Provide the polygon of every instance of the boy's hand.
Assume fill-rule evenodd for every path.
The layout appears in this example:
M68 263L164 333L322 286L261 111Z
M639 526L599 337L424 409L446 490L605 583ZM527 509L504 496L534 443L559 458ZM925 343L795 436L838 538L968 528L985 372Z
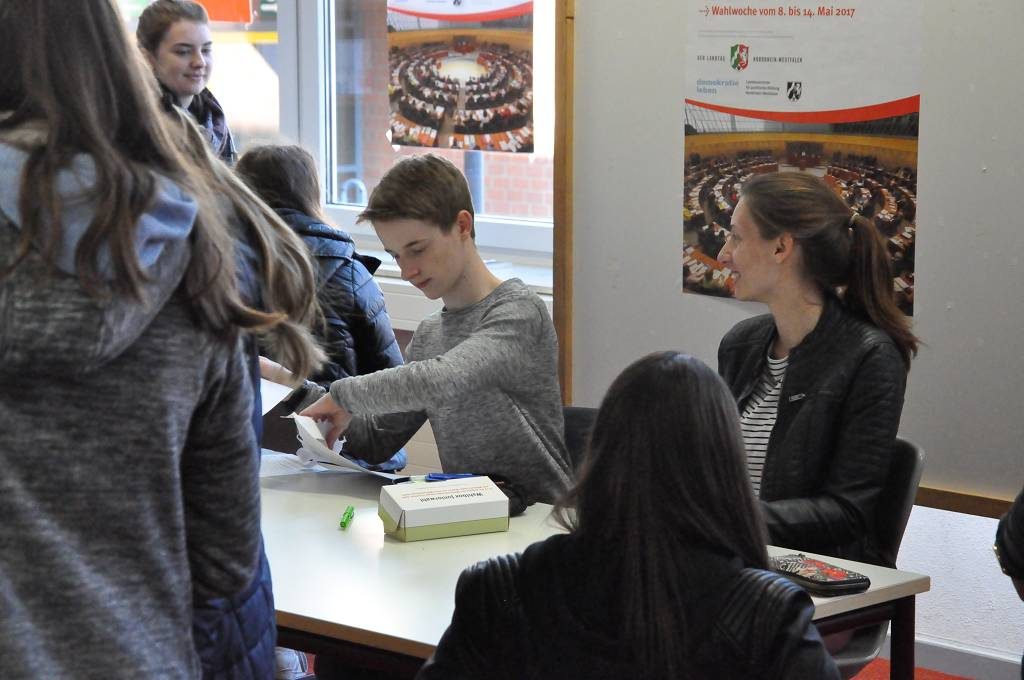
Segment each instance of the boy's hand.
M335 403L328 393L300 413L299 415L309 417L316 421L328 421L332 426L325 436L326 446L333 449L334 444L345 431L352 419L352 414L342 407Z

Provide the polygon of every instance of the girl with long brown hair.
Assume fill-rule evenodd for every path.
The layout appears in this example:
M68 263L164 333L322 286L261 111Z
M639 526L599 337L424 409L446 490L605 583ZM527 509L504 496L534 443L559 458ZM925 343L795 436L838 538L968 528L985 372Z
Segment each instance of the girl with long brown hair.
M249 586L259 571L258 455L250 421L253 393L238 344L255 331L279 336L282 359L307 368L317 363L318 350L301 331L315 307L300 291L314 281L308 264L289 269L258 260L255 274L275 290L255 309L238 290L233 215L214 194L210 171L197 163L158 105L152 80L110 0L4 0L0 5L0 325L0 458L5 470L0 486L0 549L1 655L5 672L64 678L80 675L195 678L202 670L193 642L193 602L230 599Z
M313 332L325 349L327 360L302 388L297 388L283 404L292 410L309 395L328 389L333 381L402 365L404 361L385 304L384 294L372 275L382 263L379 259L358 253L350 236L345 232L329 224L321 206L320 183L314 158L301 147L293 145L263 145L247 150L239 160L235 170L250 188L263 199L304 243L317 266L317 297L323 318L313 326ZM376 465L357 461L371 469L392 472L404 467L407 459L405 451L401 449L389 459ZM282 373L282 369L264 362L264 377L275 381Z

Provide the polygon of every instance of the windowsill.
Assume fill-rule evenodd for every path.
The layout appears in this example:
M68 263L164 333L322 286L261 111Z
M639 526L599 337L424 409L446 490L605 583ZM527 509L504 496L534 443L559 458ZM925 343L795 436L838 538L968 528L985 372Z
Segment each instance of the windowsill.
M532 290L542 296L552 297L553 291L553 275L551 266L529 264L486 258L485 262L492 273L502 280L513 278L519 278ZM360 249L360 252L380 259L382 263L376 272L377 278L401 279L399 268L385 251L370 249Z
M496 275L503 279L518 277L539 294L552 294L552 254L553 228L551 222L484 216L476 216L476 243L479 251ZM351 236L359 251L376 256L384 263L379 271L382 276L399 276L391 257L383 252L383 247L370 226L366 223L358 224L354 221L361 210L358 206L328 204L327 215L332 222Z
M401 279L399 268L390 255L385 252L376 236L354 228L350 233L359 252L380 259L382 263L375 273L375 277L384 293L389 316L395 329L414 331L425 317L443 307L441 300L430 300L409 283ZM496 248L481 247L481 254L493 274L501 279L519 278L544 301L549 313L553 317L553 273L550 256L543 253Z

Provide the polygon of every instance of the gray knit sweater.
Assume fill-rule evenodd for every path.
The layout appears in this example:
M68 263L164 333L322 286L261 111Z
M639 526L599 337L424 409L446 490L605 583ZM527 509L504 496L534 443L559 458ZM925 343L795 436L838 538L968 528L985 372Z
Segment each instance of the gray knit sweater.
M259 540L258 464L249 417L252 394L238 349L200 331L176 290L191 253L187 238L192 223L173 225L157 219L168 230L159 236L143 304L116 295L100 303L84 295L74 274L47 271L33 253L0 286L0 674L4 678L199 678L200 668L191 637L193 597L205 600L232 595L249 584L256 570ZM0 267L10 263L20 232L0 211ZM0 181L17 182L18 175L8 172Z
M543 301L516 278L503 283L481 301L463 309L435 312L420 324L408 349L410 364L332 383L330 392L335 401L357 416L346 431L346 450L370 462L386 459L412 436L428 417L435 436L443 470L450 472L471 472L504 477L530 501L552 502L568 487L569 479L557 369L557 338Z

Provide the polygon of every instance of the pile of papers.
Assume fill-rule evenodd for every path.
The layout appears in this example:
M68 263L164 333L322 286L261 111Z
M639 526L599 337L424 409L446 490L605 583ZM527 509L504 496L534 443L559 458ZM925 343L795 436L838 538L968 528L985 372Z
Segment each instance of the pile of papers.
M339 472L368 474L392 480L400 476L392 473L370 471L340 453L345 442L344 438L339 439L335 444L333 449L328 447L324 436L327 425L322 425L308 417L293 414L289 417L295 422L297 433L301 446L294 455L263 450L260 475L264 477L313 472L317 473L330 472Z

